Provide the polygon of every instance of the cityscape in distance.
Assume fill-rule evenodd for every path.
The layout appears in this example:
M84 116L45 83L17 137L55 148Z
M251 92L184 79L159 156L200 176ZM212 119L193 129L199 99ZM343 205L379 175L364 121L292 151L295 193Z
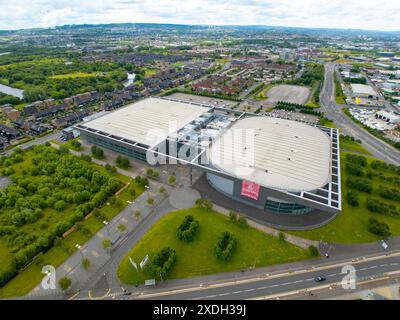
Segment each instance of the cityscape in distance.
M104 1L97 5L84 0L80 6L61 0L23 4L13 0L1 5L0 22L0 302L15 300L126 300L157 318L234 317L254 318L256 308L263 309L267 300L400 300L400 31L397 27L400 7L396 1L387 1L387 6L350 1L325 2L325 11L313 0L302 3L251 1L186 1L183 5L176 1Z

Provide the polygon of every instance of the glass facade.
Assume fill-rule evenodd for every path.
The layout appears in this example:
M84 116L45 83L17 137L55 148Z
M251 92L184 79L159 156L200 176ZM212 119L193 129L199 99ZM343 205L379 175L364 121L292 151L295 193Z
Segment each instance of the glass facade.
M276 201L268 200L267 199L265 206L265 210L267 211L271 211L276 213L285 214L299 215L308 213L308 212L312 211L312 209L308 207L301 205L293 203L285 203Z
M141 152L122 146L105 139L94 137L83 134L83 138L89 142L89 143L94 144L125 155L130 157L144 161L146 161L146 153L145 151Z

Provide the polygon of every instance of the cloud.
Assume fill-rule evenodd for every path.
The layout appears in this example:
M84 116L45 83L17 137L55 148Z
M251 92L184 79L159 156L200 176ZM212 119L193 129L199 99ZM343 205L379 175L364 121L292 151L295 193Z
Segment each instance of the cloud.
M400 2L396 0L304 0L300 1L288 0L232 0L228 1L216 0L123 0L34 0L22 4L21 0L0 0L0 29L13 29L39 27L47 27L68 24L133 22L173 23L192 24L209 24L266 25L304 27L339 28L351 28L375 30L399 30L400 10Z

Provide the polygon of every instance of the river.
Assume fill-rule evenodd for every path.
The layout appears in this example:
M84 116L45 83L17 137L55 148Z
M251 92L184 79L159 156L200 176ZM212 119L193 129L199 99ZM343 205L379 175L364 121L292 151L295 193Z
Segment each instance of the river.
M14 88L1 84L0 85L0 92L16 97L23 99L23 90Z

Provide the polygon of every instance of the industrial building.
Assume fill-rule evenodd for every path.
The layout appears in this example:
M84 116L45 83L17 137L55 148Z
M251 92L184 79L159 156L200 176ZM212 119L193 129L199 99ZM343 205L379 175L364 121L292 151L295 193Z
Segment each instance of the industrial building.
M149 98L119 109L96 119L75 125L83 138L89 142L115 151L131 157L152 163L151 157L163 160L170 165L179 163L205 172L209 185L230 198L270 213L300 215L316 210L337 214L341 209L339 138L338 130L329 128L282 119L270 117L195 103L182 102L165 98Z
M351 89L354 95L362 97L367 97L374 98L378 96L377 92L375 92L375 91L371 86L362 84L351 84Z

